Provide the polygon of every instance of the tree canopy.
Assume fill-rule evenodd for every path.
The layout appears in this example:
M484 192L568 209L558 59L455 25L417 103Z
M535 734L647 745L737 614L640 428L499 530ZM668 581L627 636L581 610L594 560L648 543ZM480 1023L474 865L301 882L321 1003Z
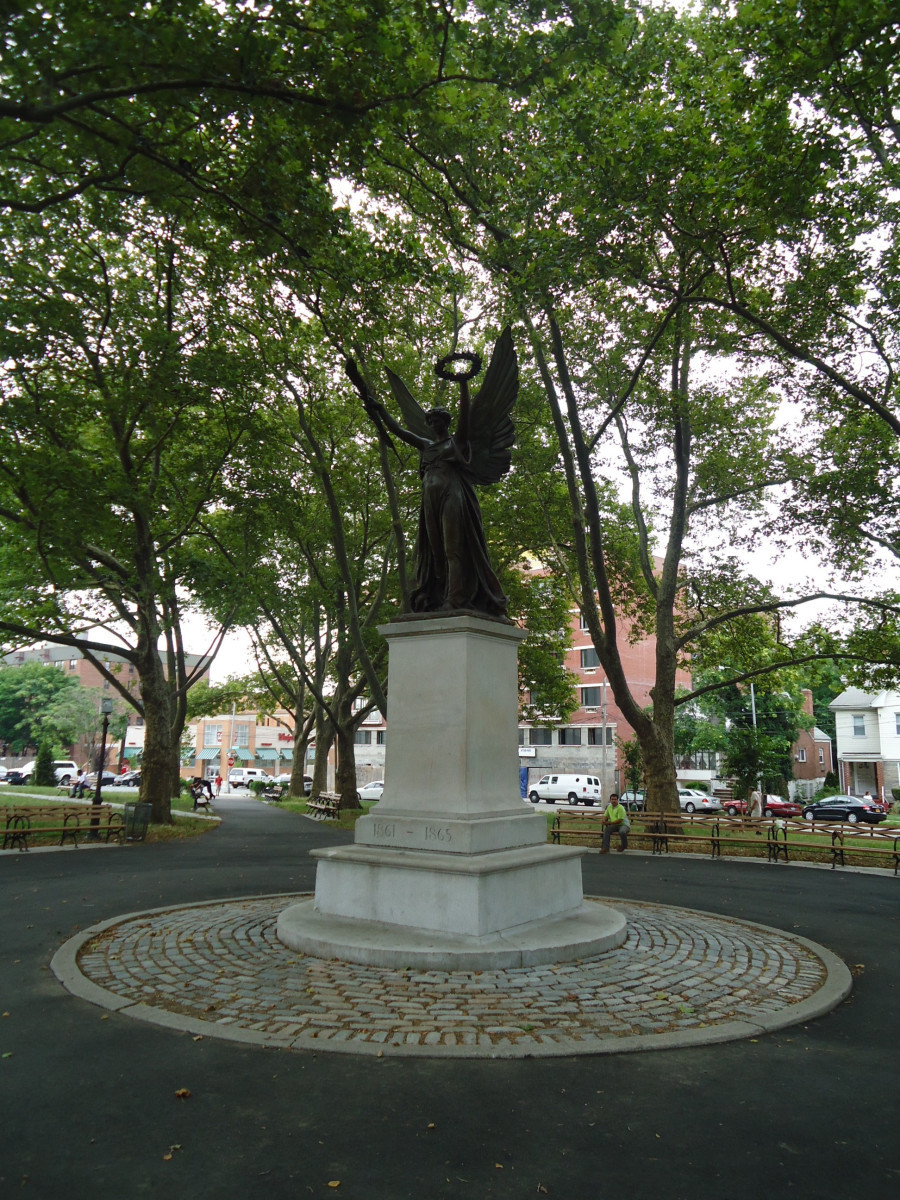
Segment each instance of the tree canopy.
M537 626L528 672L547 671L558 657L556 613L578 604L619 707L640 740L652 805L675 808L674 717L706 688L737 688L787 666L836 656L882 682L897 678L898 433L898 33L888 0L706 3L687 11L616 0L397 3L177 3L145 7L64 0L49 19L40 5L17 5L4 26L0 92L0 305L3 309L0 459L3 586L0 626L8 636L70 639L117 627L140 670L151 754L174 765L185 713L184 606L198 603L221 620L261 626L274 663L302 658L324 705L313 645L334 647L327 692L388 707L377 625L387 604L404 604L413 480L405 456L370 437L341 364L351 354L378 395L387 364L411 379L452 348L482 345L511 322L519 348L522 381L516 467L483 504L501 574L530 556L550 570L553 603L529 607L529 585L514 586L521 616ZM622 665L622 640L645 633L658 645L651 713L634 696ZM784 587L754 577L752 554L791 555L801 546L813 563ZM550 671L541 704L566 711L566 679ZM676 694L676 673L696 661L708 671L690 694ZM835 611L804 632L804 606L828 599Z

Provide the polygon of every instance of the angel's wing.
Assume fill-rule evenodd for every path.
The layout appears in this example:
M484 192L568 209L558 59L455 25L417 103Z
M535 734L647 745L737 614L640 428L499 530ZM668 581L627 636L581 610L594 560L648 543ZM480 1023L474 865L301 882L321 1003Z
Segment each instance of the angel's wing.
M495 484L509 471L511 463L511 449L515 440L514 426L510 414L518 394L518 362L510 328L506 327L498 339L480 389L471 402L470 425L471 460L466 473L477 484Z
M413 396L404 382L390 368L385 368L389 383L395 399L401 410L405 427L415 435L430 441L433 435L426 421L426 413Z

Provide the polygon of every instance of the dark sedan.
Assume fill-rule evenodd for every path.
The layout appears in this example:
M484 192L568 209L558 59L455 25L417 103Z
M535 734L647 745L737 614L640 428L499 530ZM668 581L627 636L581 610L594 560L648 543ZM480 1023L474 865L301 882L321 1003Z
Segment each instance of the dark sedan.
M887 816L878 805L850 795L843 794L827 797L804 806L803 817L808 821L844 821L854 824L862 822L874 824L884 821Z

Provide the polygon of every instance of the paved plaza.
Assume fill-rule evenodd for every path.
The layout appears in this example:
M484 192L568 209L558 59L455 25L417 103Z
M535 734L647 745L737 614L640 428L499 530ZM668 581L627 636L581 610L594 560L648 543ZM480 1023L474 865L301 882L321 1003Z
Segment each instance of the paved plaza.
M302 956L279 943L274 926L279 912L300 897L279 896L190 906L137 915L73 937L53 960L54 973L75 994L126 1015L188 1031L275 1047L378 1053L502 1057L604 1053L694 1045L756 1035L818 1016L842 1001L852 986L848 968L826 950L780 931L663 905L616 902L628 921L628 940L619 948L587 960L549 966L481 971L402 970Z
M245 931L249 958L271 951L271 914L280 901L312 890L315 867L308 850L346 840L346 835L249 800L222 798L220 830L177 844L6 855L0 858L0 907L4 921L0 1016L0 1193L52 1200L113 1200L170 1195L212 1200L260 1200L333 1195L368 1200L551 1196L568 1200L757 1200L757 1196L888 1200L900 1186L895 1027L900 984L900 879L870 873L678 856L590 855L584 861L585 891L635 913L635 938L647 936L639 922L674 913L687 951L678 992L659 983L660 963L630 981L661 1013L689 1023L675 1037L708 1024L711 1007L684 990L690 978L709 979L704 969L683 974L697 947L781 929L782 963L770 963L777 993L821 969L799 952L809 940L844 961L852 976L852 991L829 1012L779 1029L763 1025L738 1040L628 1053L632 1011L622 964L622 997L611 991L606 1016L621 1019L605 1052L491 1056L503 1037L572 1036L580 1017L577 987L559 993L511 1036L508 1005L481 1057L424 1047L409 1055L391 1052L399 1027L364 1052L335 1053L304 1041L307 1030L288 1031L289 1047L221 1037L221 1021L254 1022L226 1007L240 999L232 970L201 1013L187 975L128 982L105 975L103 947L126 933L126 919L194 922L194 947L182 937L182 957L191 971L212 969L196 945L198 920L230 920L232 947ZM74 996L61 985L50 966L62 947L104 925L111 936L87 939L102 995L150 986L148 1010L171 988L158 1014L170 1024L134 1019L132 994L105 1005ZM393 993L372 976L355 998L330 975L304 994L337 1034L365 1004L366 1030L383 1020ZM264 1023L285 1003L280 980L275 981ZM246 1029L265 1043L274 1031ZM805 1001L781 994L781 1006ZM134 969L148 970L149 951ZM472 976L475 997L485 978Z

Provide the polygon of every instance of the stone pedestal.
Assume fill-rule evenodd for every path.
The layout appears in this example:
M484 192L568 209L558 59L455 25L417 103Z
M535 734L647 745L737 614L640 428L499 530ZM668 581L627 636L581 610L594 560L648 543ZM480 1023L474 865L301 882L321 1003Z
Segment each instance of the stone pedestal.
M306 953L388 965L482 968L565 960L619 945L625 938L624 919L604 905L583 905L579 848L547 845L545 818L520 799L517 760L517 646L525 635L518 627L470 614L430 615L398 620L380 629L389 642L389 726L383 799L357 822L354 845L313 851L318 860L315 900L290 907L278 921L278 936L287 944Z

